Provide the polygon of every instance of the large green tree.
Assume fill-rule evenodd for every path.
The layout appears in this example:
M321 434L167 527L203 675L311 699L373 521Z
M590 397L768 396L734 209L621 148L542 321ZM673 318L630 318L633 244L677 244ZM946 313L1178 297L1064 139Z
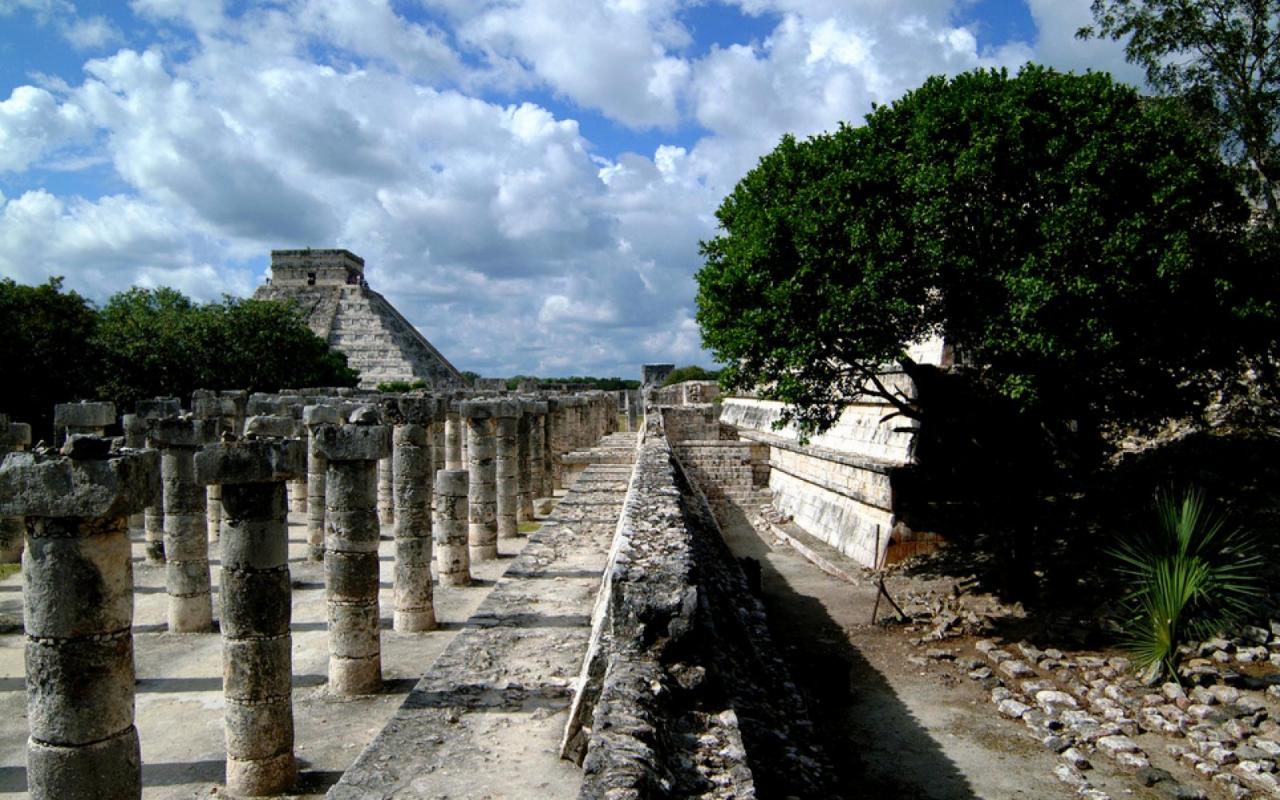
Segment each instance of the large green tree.
M722 232L701 246L706 263L698 275L698 319L705 343L727 367L721 379L729 388L756 387L789 404L789 414L810 432L830 426L844 401L861 390L879 393L908 415L920 415L919 405L876 381L881 368L896 361L909 372L918 368L906 354L910 344L940 334L955 348L966 375L1026 412L1061 420L1143 422L1194 409L1219 369L1230 371L1246 351L1274 338L1274 283L1259 277L1247 239L1248 208L1221 159L1177 103L1146 99L1104 74L1073 75L1028 65L1013 78L1003 71L976 71L948 79L935 78L892 104L874 109L864 124L798 141L789 136L736 186L717 212Z
M114 295L103 308L94 342L104 359L98 393L128 408L135 400L160 395L188 396L197 388L240 388L270 392L286 387L315 386L354 386L359 378L347 365L345 356L332 350L307 327L295 308L285 301L226 298L220 303L196 304L174 289L132 289Z
M1221 143L1226 158L1239 169L1240 180L1273 225L1280 221L1280 199L1277 194L1280 177L1280 0L1092 0L1092 12L1097 26L1081 28L1080 38L1103 37L1124 41L1127 60L1145 69L1147 80L1156 90L1182 99Z
M4 378L0 391L0 412L33 426L34 437L47 439L51 436L53 407L56 403L91 398L94 394L99 359L89 343L98 322L94 308L85 298L72 291L63 291L61 279L55 278L42 285L32 286L18 284L10 279L0 279L0 373Z

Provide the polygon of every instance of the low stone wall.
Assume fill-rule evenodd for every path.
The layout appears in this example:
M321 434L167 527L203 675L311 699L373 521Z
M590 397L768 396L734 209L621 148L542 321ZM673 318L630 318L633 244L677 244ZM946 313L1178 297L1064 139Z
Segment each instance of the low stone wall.
M593 634L565 737L564 755L583 761L584 780L581 798L832 796L831 769L813 734L807 711L771 641L761 604L750 592L742 572L725 545L712 515L679 467L661 427L662 414L649 417L593 617Z

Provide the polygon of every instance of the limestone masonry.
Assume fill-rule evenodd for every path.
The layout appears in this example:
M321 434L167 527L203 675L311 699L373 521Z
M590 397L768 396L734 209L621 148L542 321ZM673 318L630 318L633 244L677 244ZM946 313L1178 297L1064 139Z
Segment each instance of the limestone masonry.
M340 249L272 250L271 279L254 294L256 299L290 299L297 302L311 329L334 349L347 355L349 366L361 373L361 388L375 388L379 383L423 381L432 388L462 387L466 382L456 368L380 294L370 289L364 278L364 260L348 251Z

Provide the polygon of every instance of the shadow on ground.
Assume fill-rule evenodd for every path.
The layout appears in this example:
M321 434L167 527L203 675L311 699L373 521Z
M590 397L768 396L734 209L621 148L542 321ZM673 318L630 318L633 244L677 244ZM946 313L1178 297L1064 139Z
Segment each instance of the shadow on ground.
M976 796L967 779L902 702L884 676L867 661L850 641L846 632L818 599L796 590L770 559L772 548L761 539L741 510L731 505L718 516L726 542L735 556L759 562L760 595L767 611L770 631L808 702L810 713L837 771L841 792L848 797L905 798L933 798L937 800L965 800ZM865 753L873 742L877 751L892 750L896 764L869 763ZM849 592L868 591L865 587L849 587Z

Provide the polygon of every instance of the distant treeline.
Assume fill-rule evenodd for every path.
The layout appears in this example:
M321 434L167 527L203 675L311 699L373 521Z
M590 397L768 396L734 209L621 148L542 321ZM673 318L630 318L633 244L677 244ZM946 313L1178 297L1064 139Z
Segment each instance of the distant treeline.
M53 405L81 399L114 400L120 413L129 413L138 399L174 395L186 401L197 388L273 391L292 386L356 386L359 375L347 366L346 356L333 350L310 330L296 307L289 301L225 298L220 302L200 304L169 288L128 290L115 294L100 308L76 292L63 289L61 277L32 287L0 278L0 413L31 424L36 439L50 436Z
M641 384L639 380L625 380L618 377L610 377L604 378L588 376L542 377L523 375L517 375L507 379L507 386L509 390L517 389L521 381L533 380L545 385L558 385L562 384L584 386L590 389L608 391L617 391L627 389L639 389Z

